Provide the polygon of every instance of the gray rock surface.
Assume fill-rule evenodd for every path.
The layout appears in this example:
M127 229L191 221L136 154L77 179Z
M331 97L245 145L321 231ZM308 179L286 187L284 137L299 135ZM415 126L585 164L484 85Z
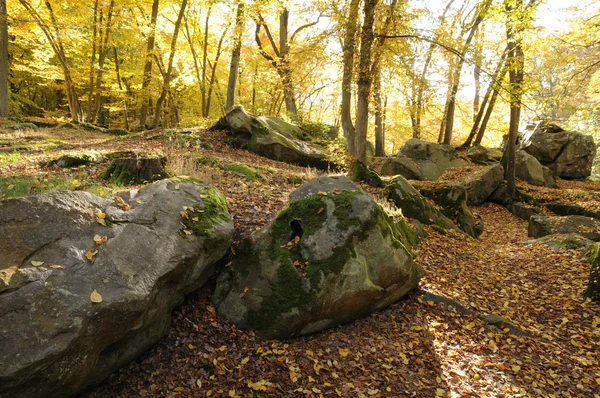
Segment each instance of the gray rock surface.
M544 166L533 156L522 150L517 150L515 158L515 176L519 179L527 182L533 185L551 187L557 187L555 179L551 170L545 166Z
M587 135L574 131L566 131L543 123L540 123L534 127L533 126L520 133L519 140L520 148L524 150L539 160L541 164L547 166L559 177L568 179L583 178L590 176L596 152L596 147L592 135Z
M184 296L203 285L230 247L233 226L222 193L207 185L181 178L160 181L121 196L126 205L79 191L71 192L64 191L23 198L0 201L0 235L11 239L0 239L0 377L0 397L69 397L96 383L149 348L167 333L173 307L183 301ZM181 211L193 214L195 220L184 220ZM95 242L96 236L108 239L99 245Z
M516 202L509 206L509 211L516 216L528 222L532 216L541 214L541 209L538 207L530 205L520 202Z
M423 271L412 259L409 248L415 243L412 229L403 221L397 224L385 214L382 208L346 177L318 177L304 185L290 195L290 206L279 214L275 220L254 234L242 244L231 264L219 277L213 299L220 314L242 329L253 329L260 337L284 339L309 334L350 321L386 307L399 299L416 287Z
M467 181L461 184L465 187L467 194L467 201L468 205L480 205L484 203L493 192L497 189L504 178L504 169L501 164L496 164L491 166L468 177Z
M541 215L536 215L529 218L528 235L531 237L537 238L548 235L555 234L577 234L587 239L594 241L600 241L600 220L588 217L575 215L571 216L566 216L548 217Z
M394 175L399 174L408 179L427 180L436 180L449 169L463 165L463 161L456 157L454 149L448 145L444 145L428 142L415 138L411 138L403 146L395 158L388 159L382 168L382 175Z
M327 160L327 156L322 147L315 144L303 141L298 138L302 133L298 127L286 122L280 118L257 117L245 111L241 105L236 105L230 109L224 118L232 134L242 142L242 146L253 152L271 159L312 167L327 169L330 164Z

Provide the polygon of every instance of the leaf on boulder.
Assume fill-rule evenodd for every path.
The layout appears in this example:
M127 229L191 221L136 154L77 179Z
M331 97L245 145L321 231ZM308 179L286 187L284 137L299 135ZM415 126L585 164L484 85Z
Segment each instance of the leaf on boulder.
M98 251L93 248L85 252L85 257L93 264L95 260L95 257L98 253Z
M42 261L31 261L31 263L34 267L38 267L44 264L44 262Z
M90 301L93 303L100 303L103 301L102 297L98 291L94 289L92 293L90 295Z

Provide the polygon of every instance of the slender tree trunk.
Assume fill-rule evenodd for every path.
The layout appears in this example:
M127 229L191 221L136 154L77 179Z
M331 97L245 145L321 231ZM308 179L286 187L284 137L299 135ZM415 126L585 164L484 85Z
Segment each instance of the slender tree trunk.
M485 17L492 2L491 0L484 0L481 5L470 29L466 40L461 51L461 56L457 62L457 67L454 74L451 90L449 94L445 116L445 123L443 144L450 144L452 139L456 101L456 96L458 91L460 80L461 71L464 64L464 58L476 31L479 25Z
M472 145L473 140L480 130L480 124L481 124L485 114L487 115L488 110L493 107L493 102L490 101L490 96L494 97L492 93L496 93L495 89L496 89L503 79L505 74L504 63L507 53L506 48L502 53L487 89L476 115L469 135L465 142L461 146L461 148L468 148Z
M351 0L349 6L349 11L348 16L344 30L343 49L343 70L342 83L341 106L341 123L344 135L347 141L349 153L355 155L355 128L352 122L351 110L352 100L352 82L354 70L354 55L356 47L356 33L358 25L358 18L359 0Z
M94 82L94 75L96 59L97 44L98 28L98 21L99 23L98 14L98 0L95 0L94 5L93 27L92 40L92 53L90 61L89 87L88 92L87 110L86 117L86 121L90 121L92 118L92 113Z
M184 16L184 35L189 45L192 57L196 79L201 93L203 88L200 67L198 58L196 50L194 44L194 37L190 33L188 21L188 18ZM202 115L202 103L201 105L200 115Z
M7 13L6 0L0 0L0 117L8 117L8 34Z
M289 10L285 7L280 15L279 44L280 60L278 64L278 72L282 82L284 94L284 98L287 112L297 116L297 107L294 88L289 61L288 25L289 17Z
M416 89L412 92L416 91L416 98L411 101L412 112L411 113L411 121L413 129L413 138L420 138L422 128L421 127L421 122L424 111L424 94L427 83L426 77L432 60L433 54L436 44L434 43L430 43L423 68L418 78ZM455 0L449 0L439 20L439 27L441 28L445 22L447 13ZM437 38L440 35L436 35Z
M475 145L480 145L484 135L498 96L501 89L501 84L504 79L508 69L506 65L504 65L498 77L498 80L494 84L492 93L488 104L486 108L485 114L481 122L476 138L474 142Z
M211 76L208 89L206 108L206 117L208 117L210 113L211 99L213 91L214 86L216 81L216 72L218 64L219 59L221 54L222 45L228 29L224 29L222 34L218 43L217 49L214 62L211 66Z
M480 104L481 80L481 69L483 56L482 55L482 44L484 32L484 28L483 23L477 30L475 39L474 52L474 82L475 90L473 102L473 121L475 121L479 112Z
M509 204L513 202L516 195L515 166L516 140L517 139L521 108L524 57L522 48L523 16L523 0L505 0L505 10L507 14L507 44L508 52L507 61L510 84L510 116L509 133L507 149L507 165L505 176L507 183Z
M182 0L181 7L174 28L171 44L168 64L164 79L161 93L156 104L156 109L154 117L153 128L157 128L160 122L162 106L167 94L170 89L170 83L177 40L181 24L187 4L187 0Z
M201 101L202 117L207 118L206 104L207 100L206 99L207 92L206 91L206 83L208 48L208 38L209 22L212 8L212 4L209 5L205 19L204 37L203 46L203 50L202 71L200 84L201 92Z
M146 61L145 61L141 92L142 102L140 112L140 128L145 129L148 110L150 98L149 87L152 75L152 61L154 57L155 32L159 6L159 0L153 0L152 11L150 23L150 31L148 37L146 55Z
M226 110L229 110L235 103L235 93L239 69L240 56L241 52L242 37L244 26L244 1L239 0L237 7L236 20L234 34L234 45L232 53L227 89Z
M113 48L114 55L115 69L119 89L122 93L124 91L121 77L120 72L120 68L117 45L116 44ZM127 93L125 93L123 100L123 106L124 106L123 110L124 126L126 130L129 130L129 126L127 110Z
M386 132L387 128L387 108L388 98L386 94L384 101L383 108L383 121L382 138L383 156L386 156L385 151Z
M384 145L384 136L383 132L384 128L383 121L383 102L381 92L381 85L382 76L380 69L375 77L374 88L375 118L375 156L385 156Z
M103 29L100 30L104 32L103 39L101 34L99 35L101 39L101 44L99 50L98 71L97 69L96 85L95 102L94 107L93 122L97 122L101 107L102 91L102 83L105 61L108 51L108 42L110 34L114 4L114 0L110 1L106 23Z
M357 89L356 135L355 138L355 155L356 159L366 164L366 143L368 126L369 104L369 98L372 84L371 57L374 35L373 27L375 16L375 9L379 0L365 0L364 7L364 20L361 32L361 44L359 58L359 65Z

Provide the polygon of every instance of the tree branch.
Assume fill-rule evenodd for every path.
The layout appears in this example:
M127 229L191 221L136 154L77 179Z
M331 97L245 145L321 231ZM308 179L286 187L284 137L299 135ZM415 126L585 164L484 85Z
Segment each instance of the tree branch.
M277 61L263 48L259 33L260 33L260 29L261 25L260 21L255 21L256 25L255 38L260 54L274 66L272 67L277 67Z
M264 26L265 31L276 56L279 58L281 58L280 52L275 43L272 35L268 27L268 26L262 16L259 13L259 20L260 24ZM257 28L257 34L258 32L258 26Z
M319 21L322 16L322 14L320 13L316 21L309 23L308 23L297 28L291 36L290 40L288 41L291 43L293 43L296 35L301 31L309 27L316 25Z

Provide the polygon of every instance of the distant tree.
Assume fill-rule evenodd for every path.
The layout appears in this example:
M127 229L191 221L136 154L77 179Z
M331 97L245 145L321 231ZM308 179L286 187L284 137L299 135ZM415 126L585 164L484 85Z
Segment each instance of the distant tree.
M0 0L0 117L8 117L8 40L7 13L6 0Z
M226 111L233 106L235 102L235 93L239 69L242 39L244 24L244 1L239 0L237 6L236 18L234 34L234 44L232 52L228 82L226 100Z

